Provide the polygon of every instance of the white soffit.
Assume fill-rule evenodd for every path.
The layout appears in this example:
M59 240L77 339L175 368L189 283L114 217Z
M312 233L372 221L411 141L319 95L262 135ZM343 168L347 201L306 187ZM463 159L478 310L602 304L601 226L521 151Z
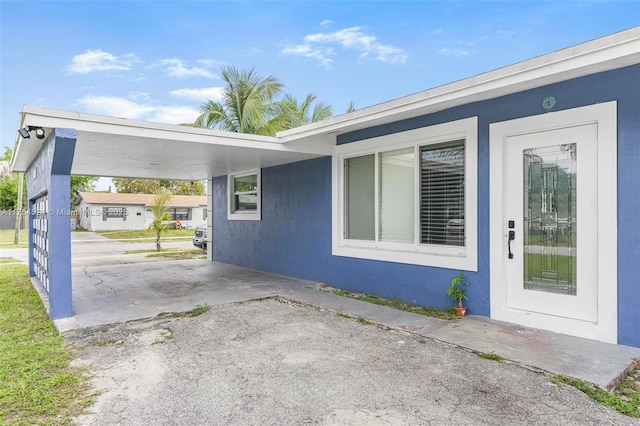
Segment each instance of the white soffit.
M331 154L331 148L326 146L311 146L307 150L283 145L277 138L155 123L29 106L24 106L20 128L30 125L44 127L48 138L53 128L67 128L77 130L77 140L71 174L103 176L168 179L199 180L247 169L273 166ZM11 168L16 171L25 171L39 151L44 141L33 137L26 139L18 138Z

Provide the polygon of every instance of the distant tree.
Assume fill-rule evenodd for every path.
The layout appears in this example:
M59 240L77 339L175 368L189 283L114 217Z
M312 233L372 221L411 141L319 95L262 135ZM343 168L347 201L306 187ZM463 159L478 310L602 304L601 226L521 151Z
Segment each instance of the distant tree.
M17 210L18 192L18 187L20 175L19 173L11 173L0 176L0 210ZM12 149L6 146L5 145L3 154L0 157L0 161L4 161L9 162L12 157ZM23 200L27 198L25 193L25 197Z
M1 157L0 155L0 161L10 161L12 157L12 150L10 147L6 146L5 145L4 150L4 151Z
M99 177L92 176L70 175L70 185L71 201L75 200L75 192L80 189L90 192L95 190L97 181L99 180Z
M154 194L164 190L176 195L194 195L201 196L206 195L206 189L205 184L201 181L196 181L192 182L188 181L174 180L140 179L130 178L112 178L117 192L124 193L149 194Z
M154 231L156 235L156 250L161 252L161 234L167 230L166 223L171 219L171 215L168 210L172 195L169 191L159 191L154 198L153 203L150 207L153 219L148 229Z
M17 208L18 190L19 174L16 173L0 176L0 210L14 210Z

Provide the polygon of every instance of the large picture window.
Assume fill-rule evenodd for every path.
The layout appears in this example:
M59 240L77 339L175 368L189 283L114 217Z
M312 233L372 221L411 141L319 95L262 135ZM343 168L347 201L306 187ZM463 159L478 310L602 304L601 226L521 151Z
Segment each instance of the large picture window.
M473 118L450 123L423 128L339 146L334 161L334 227L333 252L337 255L470 270L477 269L476 229L477 194L477 118Z
M258 170L247 172L228 175L228 220L260 220L261 215L260 210L260 174Z

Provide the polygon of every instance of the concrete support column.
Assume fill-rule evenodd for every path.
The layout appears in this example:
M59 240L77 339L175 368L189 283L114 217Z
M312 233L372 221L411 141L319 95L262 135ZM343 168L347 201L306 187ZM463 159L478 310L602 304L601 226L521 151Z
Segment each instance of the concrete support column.
M71 243L70 234L70 175L77 136L74 129L54 129L27 170L27 185L30 211L29 226L29 273L48 297L49 316L53 319L73 316L72 305ZM40 224L40 236L36 235L35 221L39 215L46 225ZM45 197L47 201L46 207L36 202ZM46 283L41 282L38 276L46 277ZM41 259L35 259L36 251ZM36 243L40 245L40 249L36 250Z

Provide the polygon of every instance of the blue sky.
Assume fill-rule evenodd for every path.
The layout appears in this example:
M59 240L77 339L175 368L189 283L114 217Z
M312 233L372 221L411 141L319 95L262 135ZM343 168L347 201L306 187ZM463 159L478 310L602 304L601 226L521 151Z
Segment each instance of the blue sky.
M468 77L635 26L640 24L640 1L572 1L568 2L414 1L305 1L285 2L263 1L12 1L0 0L0 82L1 145L13 147L20 113L24 104L170 123L193 122L199 106L209 98L217 101L221 88L220 67L227 64L247 69L253 67L262 75L273 75L284 83L285 91L300 99L312 91L320 100L333 106L334 114L343 113L351 101L361 108Z

